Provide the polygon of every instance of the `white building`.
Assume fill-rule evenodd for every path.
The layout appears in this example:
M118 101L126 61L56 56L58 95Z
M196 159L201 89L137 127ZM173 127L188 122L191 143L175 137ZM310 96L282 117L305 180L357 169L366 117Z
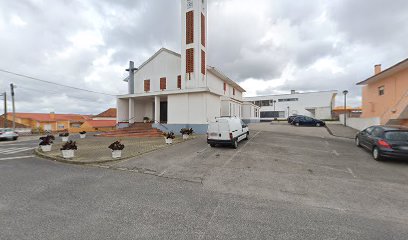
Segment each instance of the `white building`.
M335 103L335 98L337 94L337 91L330 91L308 92L300 93L292 90L290 94L275 95L252 97L244 98L244 102L250 102L260 107L260 121L267 121L275 119L284 119L291 115L303 115L313 117L319 119L332 119L332 113Z
M181 0L182 22L182 41L181 54L162 48L138 68L134 68L132 61L129 68L128 87L128 94L117 97L117 122L126 125L136 122L142 122L145 116L156 122L153 126L167 131L171 130L177 133L182 127L191 127L198 133L206 132L208 122L220 116L230 116L244 117L250 119L256 118L256 111L258 107L252 104L243 105L242 94L245 90L214 67L207 66L207 33L206 28L207 0ZM247 117L243 116L243 112L248 113Z

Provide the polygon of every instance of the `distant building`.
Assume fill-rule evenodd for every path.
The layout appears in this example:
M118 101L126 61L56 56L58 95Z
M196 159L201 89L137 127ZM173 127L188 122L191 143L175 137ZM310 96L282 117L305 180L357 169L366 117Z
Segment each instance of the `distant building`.
M361 116L362 112L362 108L360 107L351 107L347 106L345 110L344 107L345 106L338 106L333 109L333 118L338 120L340 115L345 113L346 111L346 116L349 118L357 118Z
M321 119L332 119L332 111L334 107L337 91L302 92L302 93L292 90L290 94L273 95L252 97L243 98L245 102L250 102L260 107L260 121L269 121L275 119L285 119L289 116L294 115L303 115Z
M408 125L408 58L381 72L381 65L376 65L373 76L361 82L357 83L357 85L363 86L362 91L362 113L361 118L379 118L381 124L389 124L396 125L394 124Z

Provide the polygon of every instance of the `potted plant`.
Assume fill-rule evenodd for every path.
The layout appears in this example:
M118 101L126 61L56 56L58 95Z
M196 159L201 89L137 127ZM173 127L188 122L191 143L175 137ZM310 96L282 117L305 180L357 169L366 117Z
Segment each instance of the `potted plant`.
M182 128L180 131L181 135L182 133L183 140L187 140L188 139L190 135L192 135L194 131L193 130L192 128Z
M68 141L62 146L60 150L61 150L63 158L73 158L75 150L77 150L76 142L74 141Z
M173 142L173 140L175 137L174 133L171 131L167 133L165 131L162 135L164 136L166 144L172 144Z
M52 147L53 140L55 140L55 137L52 135L48 135L44 137L42 137L38 138L42 141L39 144L40 147L43 152L50 152Z
M112 158L121 158L122 152L122 151L124 148L125 147L124 144L120 143L120 141L116 141L111 144L110 144L108 148L112 150Z
M149 117L144 117L143 120L144 123L146 123L150 121Z
M70 133L66 132L64 133L60 133L59 135L61 138L63 143L64 142L68 142L69 134Z
M81 131L82 132L79 132L81 140L82 138L83 140L86 136L86 131Z

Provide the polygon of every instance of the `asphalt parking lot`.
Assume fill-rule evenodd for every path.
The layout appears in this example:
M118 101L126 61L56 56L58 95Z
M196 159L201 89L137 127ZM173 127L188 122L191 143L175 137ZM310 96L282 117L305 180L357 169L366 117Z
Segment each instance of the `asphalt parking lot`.
M408 161L394 161L378 162L372 159L369 153L355 146L353 140L333 137L329 134L325 128L296 127L285 124L273 125L264 123L251 126L252 130L250 140L241 142L237 150L226 147L212 148L206 145L203 137L137 158L113 164L108 167L126 170L143 169L148 172L158 176L202 183L204 188L219 192L252 196L344 211L355 211L373 216L397 219L403 221L408 219L408 186Z
M249 140L241 142L237 150L228 147L210 148L205 142L205 136L131 159L109 164L89 166L75 166L34 158L0 161L0 205L0 239L106 239L111 238L134 239L405 239L408 234L408 161L393 161L377 162L365 151L354 146L353 140L333 137L323 128L299 128L283 124L277 125L258 124L250 126L251 136Z

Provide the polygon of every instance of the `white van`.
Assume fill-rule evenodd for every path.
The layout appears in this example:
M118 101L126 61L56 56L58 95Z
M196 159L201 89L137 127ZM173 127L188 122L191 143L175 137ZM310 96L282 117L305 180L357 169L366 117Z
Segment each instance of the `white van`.
M237 149L238 143L243 140L247 140L249 135L248 127L240 118L234 117L221 117L216 119L214 122L210 122L208 126L207 135L207 142L211 147L215 147L217 144L222 145L230 145Z

